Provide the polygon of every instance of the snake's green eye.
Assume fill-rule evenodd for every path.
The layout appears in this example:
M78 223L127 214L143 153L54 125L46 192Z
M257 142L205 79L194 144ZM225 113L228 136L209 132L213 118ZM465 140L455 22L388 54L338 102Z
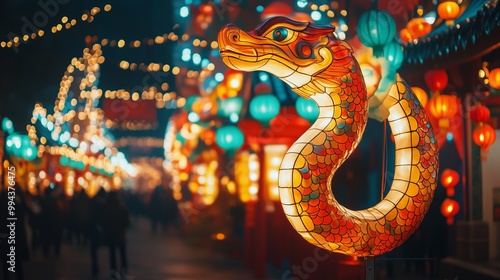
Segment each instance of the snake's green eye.
M277 41L282 41L286 39L288 35L288 30L286 28L282 27L277 27L273 32L273 39Z

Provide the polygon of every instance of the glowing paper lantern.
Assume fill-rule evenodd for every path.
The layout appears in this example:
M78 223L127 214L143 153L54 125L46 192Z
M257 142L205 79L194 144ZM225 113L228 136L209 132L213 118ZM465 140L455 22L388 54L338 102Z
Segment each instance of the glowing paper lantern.
M384 46L393 41L396 30L396 25L394 20L390 14L384 11L378 10L369 10L360 16L356 30L360 40L365 46L373 48L373 53L374 57L380 57L384 56Z
M441 177L441 183L443 187L447 190L447 195L452 197L455 193L454 187L458 184L459 180L459 176L458 172L452 169L446 169L442 172Z
M317 104L316 103L313 99L307 99L299 96L296 101L296 109L298 114L303 118L307 120L311 123L313 123L317 118L319 113L319 109Z
M2 130L8 134L12 134L14 131L13 123L8 117L4 117L2 120Z
M260 174L260 166L259 159L256 153L245 150L237 154L235 158L235 180L238 187L238 192L241 202L255 201L258 199L258 195Z
M430 114L431 114L437 119L439 119L439 126L442 128L449 128L449 118L453 117L457 112L458 108L457 107L457 103L456 96L448 95L438 95L433 97L428 101L427 108Z
M400 32L400 38L402 42L406 44L407 43L411 42L413 39L412 35L410 33L407 28L402 28Z
M394 72L394 73L401 67L404 57L403 49L402 48L400 44L393 40L393 41L384 47L384 57L389 61L390 71Z
M483 122L487 121L490 117L490 110L485 106L480 104L475 106L470 109L470 117L472 121L477 122Z
M441 205L441 212L443 216L447 219L447 223L448 225L452 225L454 221L454 216L459 213L460 207L457 201L450 198L446 198Z
M472 136L474 143L481 147L482 152L484 153L488 152L489 148L494 142L496 138L496 133L494 128L490 125L482 122L477 125L473 131Z
M22 149L22 157L27 160L30 161L31 161L37 158L37 154L38 150L36 146L28 145L29 146L24 146Z
M428 102L428 96L427 94L422 88L418 87L411 87L412 90L417 97L420 102L424 108L426 106Z
M244 102L242 98L237 96L235 97L228 98L226 99L221 101L221 105L219 107L219 113L223 116L229 118L234 118L234 117L238 118L242 108Z
M407 23L407 27L406 28L408 31L411 37L416 39L427 35L428 34L429 34L432 29L432 28L431 24L427 22L424 18L413 18Z
M448 82L448 76L445 70L439 69L428 70L424 75L424 79L428 88L432 91L432 95L436 94L437 92L441 91L447 86Z
M489 84L492 88L499 89L500 89L500 68L496 68L492 70L489 73L488 80L489 78Z
M216 143L223 149L229 152L234 151L241 147L244 142L244 138L243 134L239 128L233 125L228 125L221 127L217 130L216 135Z
M460 6L454 1L444 1L438 5L437 11L439 16L446 21L446 25L452 25L454 24L454 20L459 16L460 12Z
M262 94L257 96L256 96L251 100L250 105L250 113L252 117L256 119L264 125L268 125L271 119L273 119L279 112L280 108L280 104L278 100L274 95L270 94Z

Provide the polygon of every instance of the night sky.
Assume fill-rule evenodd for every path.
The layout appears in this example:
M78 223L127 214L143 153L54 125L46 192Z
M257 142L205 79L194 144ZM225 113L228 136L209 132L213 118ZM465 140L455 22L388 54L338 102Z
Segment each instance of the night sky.
M81 56L83 49L87 46L84 38L88 35L99 37L99 43L102 38L130 40L149 38L172 31L173 26L171 1L155 1L151 0L141 1L116 0L106 1L46 0L34 1L4 0L0 5L0 41L8 41L12 34L23 35L23 29L31 33L32 27L37 27L45 31L44 36L22 43L16 48L0 48L1 69L0 82L1 88L0 115L9 117L13 120L16 132L26 133L25 126L30 123L33 108L36 102L41 102L50 114L57 95L61 79L72 58ZM146 73L141 71L125 71L118 67L120 60L149 63L154 62L170 63L171 59L171 47L168 43L161 45L146 46L134 49L126 46L122 48L102 47L103 53L106 60L101 67L101 76L99 87L104 90L121 88L128 89L141 85ZM64 28L55 34L50 31L51 27L61 22L63 16L77 20L77 24L68 29ZM90 23L82 21L82 13L98 6L101 10ZM111 4L112 8L108 13L103 10L104 4Z

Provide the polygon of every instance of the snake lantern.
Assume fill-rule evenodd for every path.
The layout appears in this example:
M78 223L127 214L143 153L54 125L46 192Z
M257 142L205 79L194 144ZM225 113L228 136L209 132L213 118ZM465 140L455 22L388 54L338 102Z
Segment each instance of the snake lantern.
M292 88L294 92L306 98L312 98L319 106L319 116L309 129L289 148L282 161L279 172L279 191L282 207L290 223L299 234L310 243L327 250L352 256L376 256L390 251L403 243L418 228L430 206L437 183L438 161L438 150L432 127L424 109L407 84L398 76L383 104L389 111L388 121L395 140L395 165L393 182L387 195L373 207L357 211L346 208L337 201L332 191L331 182L335 172L350 155L359 143L366 126L368 117L368 104L366 88L360 68L348 43L336 39L333 26L321 26L291 20L285 17L272 17L261 24L254 30L246 32L231 24L224 26L218 34L219 51L223 61L228 67L243 71L266 71L278 77Z

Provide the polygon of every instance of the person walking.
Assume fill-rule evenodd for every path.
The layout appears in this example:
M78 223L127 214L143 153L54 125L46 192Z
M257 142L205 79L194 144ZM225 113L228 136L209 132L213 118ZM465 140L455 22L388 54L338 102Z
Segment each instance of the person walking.
M111 273L111 279L122 279L121 276L126 276L127 266L128 268L126 246L126 232L130 222L129 212L120 198L117 191L113 191L109 193L103 219L103 229L104 241L109 250L109 257ZM118 250L121 265L120 269L117 269L116 251Z

